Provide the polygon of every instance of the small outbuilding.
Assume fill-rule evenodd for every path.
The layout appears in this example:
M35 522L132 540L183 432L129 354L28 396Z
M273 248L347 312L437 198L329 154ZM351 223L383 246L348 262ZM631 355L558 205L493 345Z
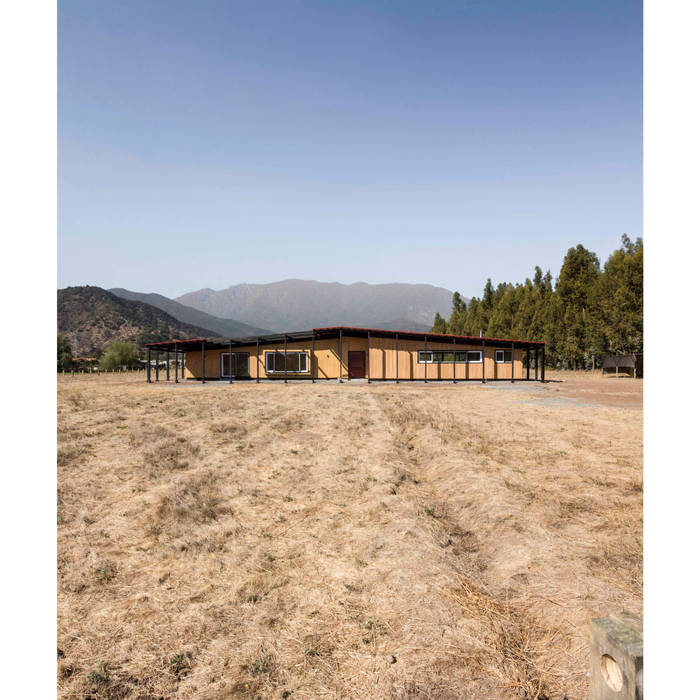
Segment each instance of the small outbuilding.
M338 326L244 338L199 338L146 344L149 356L147 381L152 382L151 360L155 359L155 380L160 380L159 360L174 354L174 380L217 381L306 380L418 381L497 381L544 380L545 342ZM171 365L168 360L165 379L171 380Z
M643 353L630 353L632 354L610 355L603 356L601 367L602 374L605 375L614 372L615 376L619 376L621 371L626 376L631 376L635 378L643 378Z

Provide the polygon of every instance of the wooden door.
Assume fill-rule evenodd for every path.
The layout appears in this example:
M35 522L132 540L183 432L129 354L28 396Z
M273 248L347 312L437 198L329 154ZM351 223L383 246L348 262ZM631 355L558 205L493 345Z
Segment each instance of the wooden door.
M365 378L365 351L348 351L348 366L349 378Z

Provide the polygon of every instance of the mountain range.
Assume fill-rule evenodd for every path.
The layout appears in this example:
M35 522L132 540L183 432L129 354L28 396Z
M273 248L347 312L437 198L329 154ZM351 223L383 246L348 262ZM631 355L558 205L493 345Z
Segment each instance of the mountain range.
M260 325L277 332L297 330L314 327L342 325L372 327L386 327L398 330L410 330L397 325L412 325L411 330L427 330L431 327L437 310L443 315L449 315L452 304L452 292L444 288L421 284L369 284L360 282L348 285L305 280L290 279L268 284L237 284L222 290L204 289L188 293L176 298L177 302L217 317L234 318L239 322Z
M168 314L179 321L208 329L208 335L217 335L223 337L240 337L262 335L272 332L271 330L236 321L231 318L221 318L180 303L157 293L140 293L121 288L113 288L108 291L120 298L145 303L155 307Z
M140 347L146 343L178 338L206 337L213 334L210 330L180 321L152 305L120 298L106 290L93 286L81 286L57 290L57 329L70 343L74 356L90 356L99 355L106 345L114 341L130 342Z
M342 325L421 332L430 330L436 310L446 317L451 309L452 293L445 289L428 285L398 284L373 285L362 283L349 285L298 280L286 280L266 285L239 284L220 291L205 289L184 295L174 300L156 293L142 293L120 288L105 290L96 286L68 287L58 291L58 330L70 341L75 356L99 354L109 342L120 340L138 345L170 339L214 336L231 338L262 335L272 332L288 332L316 327Z

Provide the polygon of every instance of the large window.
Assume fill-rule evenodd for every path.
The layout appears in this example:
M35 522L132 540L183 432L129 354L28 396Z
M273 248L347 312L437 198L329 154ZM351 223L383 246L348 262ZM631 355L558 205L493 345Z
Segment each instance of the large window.
M419 351L418 356L418 362L423 364L434 363L480 363L482 359L481 351Z
M233 353L232 355L228 353L221 353L221 377L249 377L249 353L245 353Z
M285 354L284 352L265 352L265 365L266 373L300 373L308 372L308 352L303 352L290 351Z
M512 350L496 350L495 355L495 363L512 363Z

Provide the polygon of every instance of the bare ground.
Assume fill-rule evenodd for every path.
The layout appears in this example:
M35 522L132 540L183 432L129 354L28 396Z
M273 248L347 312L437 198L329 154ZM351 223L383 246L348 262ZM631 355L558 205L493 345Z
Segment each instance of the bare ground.
M571 373L551 373L547 384L440 385L332 384L145 385L142 375L60 377L58 404L58 682L60 698L586 698L589 618L621 609L642 613L642 382Z

